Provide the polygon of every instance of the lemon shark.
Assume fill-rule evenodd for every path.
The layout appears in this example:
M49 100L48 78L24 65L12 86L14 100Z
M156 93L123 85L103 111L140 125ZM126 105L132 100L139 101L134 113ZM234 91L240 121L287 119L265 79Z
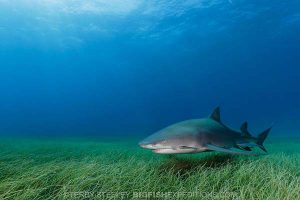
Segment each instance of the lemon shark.
M222 123L220 116L220 109L218 106L208 118L186 120L169 126L151 135L140 142L139 146L143 148L152 150L154 153L165 154L199 153L209 151L215 151L233 154L250 155L258 155L258 154L251 152L252 148L257 147L261 148L263 151L267 152L263 144L271 129L269 128L261 133L257 137L253 137L248 130L248 123L244 122L238 131L232 129Z

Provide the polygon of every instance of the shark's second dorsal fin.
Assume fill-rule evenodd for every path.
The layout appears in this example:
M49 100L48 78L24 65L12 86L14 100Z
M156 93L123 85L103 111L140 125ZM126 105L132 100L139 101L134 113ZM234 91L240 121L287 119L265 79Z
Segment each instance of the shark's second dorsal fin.
M251 137L251 135L248 130L248 124L249 123L245 122L241 125L240 129L242 133L243 136L246 137Z
M220 107L217 107L217 109L216 107L210 116L210 118L220 123L223 123L221 122L220 111Z

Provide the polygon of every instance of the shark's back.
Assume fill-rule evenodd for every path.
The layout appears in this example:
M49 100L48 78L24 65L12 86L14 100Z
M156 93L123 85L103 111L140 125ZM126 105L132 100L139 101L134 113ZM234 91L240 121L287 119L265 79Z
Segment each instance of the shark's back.
M196 119L186 120L169 126L159 131L161 134L168 135L184 135L191 134L189 135L209 134L214 134L212 133L219 134L228 134L232 132L229 128L218 122L209 118L203 118L201 119Z
M170 129L187 128L192 129L198 132L202 130L221 130L227 131L229 128L218 122L209 118L203 118L201 119L193 119L182 121L167 127L164 129Z

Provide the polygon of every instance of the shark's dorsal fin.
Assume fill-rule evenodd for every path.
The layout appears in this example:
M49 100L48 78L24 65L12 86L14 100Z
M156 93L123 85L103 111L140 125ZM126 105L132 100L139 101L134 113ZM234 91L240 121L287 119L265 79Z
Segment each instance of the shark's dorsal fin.
M220 123L221 123L220 111L220 107L217 107L217 109L216 107L210 116L210 118Z
M251 135L248 130L248 124L249 123L245 122L241 125L240 129L242 133L243 136L246 137L251 137Z

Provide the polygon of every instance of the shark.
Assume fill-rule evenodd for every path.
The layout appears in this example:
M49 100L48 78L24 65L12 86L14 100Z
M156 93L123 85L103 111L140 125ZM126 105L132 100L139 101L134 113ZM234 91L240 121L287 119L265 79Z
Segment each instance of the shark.
M248 124L246 121L241 125L240 130L234 130L225 125L221 120L220 113L220 107L216 107L209 117L205 118L187 120L173 124L151 135L140 142L139 141L139 146L143 148L152 150L154 153L163 154L176 154L199 153L203 152L214 151L232 154L249 155L260 155L252 151L253 147L258 147L266 153L268 152L263 145L264 142L272 128L271 127L262 132L256 137L252 136L248 130Z

